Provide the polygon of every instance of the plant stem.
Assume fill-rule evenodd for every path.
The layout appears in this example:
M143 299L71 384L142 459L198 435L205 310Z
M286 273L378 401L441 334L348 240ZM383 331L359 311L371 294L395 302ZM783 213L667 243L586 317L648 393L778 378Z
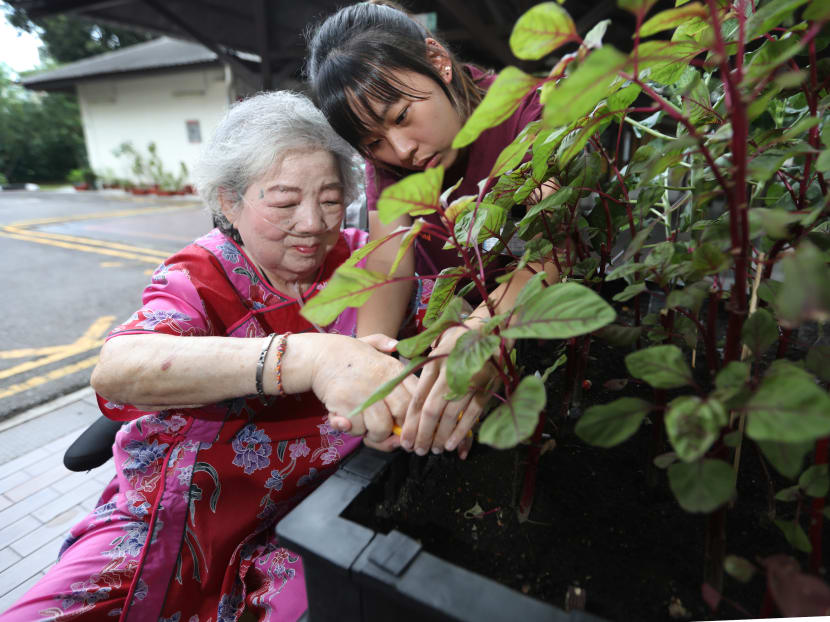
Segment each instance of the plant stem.
M810 518L809 537L812 547L809 562L809 567L812 573L818 574L822 564L822 539L823 511L825 503L825 497L816 497L813 500L810 512ZM816 441L814 465L826 465L828 462L828 453L830 453L830 438L823 438Z
M540 414L538 422L532 437L530 445L527 450L527 463L521 492L519 501L518 514L518 519L520 523L526 521L529 516L535 496L535 491L539 460L541 449L541 440L545 422L547 418L544 409Z

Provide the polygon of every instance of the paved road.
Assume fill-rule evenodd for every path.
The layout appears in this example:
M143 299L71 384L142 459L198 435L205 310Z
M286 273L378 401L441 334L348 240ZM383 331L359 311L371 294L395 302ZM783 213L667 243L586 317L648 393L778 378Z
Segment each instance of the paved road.
M7 192L0 192L0 283L3 289L0 310L0 420L29 407L86 386L103 337L118 322L128 317L140 305L140 294L154 268L167 256L210 229L210 220L200 204L193 199L135 198L116 193Z

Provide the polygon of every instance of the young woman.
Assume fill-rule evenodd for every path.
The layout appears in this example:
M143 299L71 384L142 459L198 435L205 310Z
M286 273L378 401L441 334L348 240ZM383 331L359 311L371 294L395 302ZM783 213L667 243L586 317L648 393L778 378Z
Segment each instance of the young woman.
M308 73L318 105L336 131L363 154L366 161L367 196L370 240L380 239L401 226L412 225L412 218L404 215L390 224L381 224L376 211L380 192L407 174L440 165L444 167L446 188L464 178L450 198L479 193L478 182L487 177L498 155L528 123L539 118L542 110L535 92L527 95L511 118L485 132L470 146L460 151L451 147L455 136L496 77L472 65L461 64L433 34L401 10L385 4L366 2L342 9L324 21L315 31L309 43ZM488 400L485 392L475 392L453 403L442 399L448 392L441 357L424 367L401 434L401 445L420 454L456 449L464 439ZM358 312L358 335L376 333L397 336L411 298L411 281L384 285ZM395 276L431 276L459 263L455 252L442 250L443 240L422 234L401 262ZM367 268L388 273L399 248L386 243L368 257ZM491 298L506 308L533 272L527 271L491 294ZM464 328L446 332L432 354L447 354ZM417 301L425 307L423 292L431 292L432 280L421 277ZM484 303L468 319L470 326L490 316ZM553 267L545 265L549 281L559 278ZM440 216L434 213L425 219L440 226ZM467 447L459 447L460 456L466 457ZM478 380L482 386L488 381L486 375Z

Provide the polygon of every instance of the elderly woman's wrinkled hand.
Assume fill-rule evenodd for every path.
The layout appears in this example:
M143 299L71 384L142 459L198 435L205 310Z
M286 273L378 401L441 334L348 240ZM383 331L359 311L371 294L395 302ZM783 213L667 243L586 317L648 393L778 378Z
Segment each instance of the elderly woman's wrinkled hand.
M385 450L391 450L399 445L399 437L394 433L394 428L403 422L417 379L411 376L398 385L382 400L377 401L361 413L351 418L346 417L350 412L359 406L383 384L399 374L405 365L385 353L394 349L396 342L382 335L373 335L362 339L343 338L320 356L315 371L312 389L329 412L329 423L336 429L355 435L363 435L368 445Z

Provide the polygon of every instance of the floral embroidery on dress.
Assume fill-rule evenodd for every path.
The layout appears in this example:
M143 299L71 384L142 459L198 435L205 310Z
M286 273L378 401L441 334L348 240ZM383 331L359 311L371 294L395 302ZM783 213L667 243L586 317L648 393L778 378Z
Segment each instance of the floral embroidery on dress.
M139 492L131 490L128 490L126 495L127 501L127 506L130 513L137 518L143 518L148 515L151 505L147 500L145 496Z
M246 474L250 474L257 470L268 467L269 462L268 458L271 454L271 440L264 430L256 428L253 424L249 424L240 430L232 442L232 447L236 454L232 463L236 466L243 467Z
M238 613L242 606L242 600L240 596L235 594L223 594L218 606L217 617L217 622L235 622Z
M167 324L173 327L177 327L179 322L186 322L192 319L189 315L179 311L165 310L154 310L149 308L145 308L140 312L144 316L144 320L138 324L138 327L150 330L156 330L160 324ZM180 328L177 332L182 332L185 330Z
M306 475L300 477L297 484L298 488L309 484L316 480L320 474L316 468L311 467Z
M302 457L309 456L310 450L304 438L302 438L289 445L289 455L292 460L296 460Z
M279 491L283 488L284 483L284 479L278 470L272 470L271 475L265 483L265 487L270 490Z
M152 282L162 284L167 284L167 276L169 271L169 267L165 263L161 263L158 267L154 272L152 276Z
M146 541L149 530L149 523L141 521L139 522L130 522L121 527L126 533L109 542L115 548L100 553L111 558L138 557Z
M241 262L242 255L238 248L234 244L229 241L225 241L218 245L217 249L225 260L235 264Z
M126 477L132 478L138 475L145 475L153 463L162 459L168 447L168 444L160 444L155 440L149 442L145 441L131 440L123 449L131 456L121 465Z

